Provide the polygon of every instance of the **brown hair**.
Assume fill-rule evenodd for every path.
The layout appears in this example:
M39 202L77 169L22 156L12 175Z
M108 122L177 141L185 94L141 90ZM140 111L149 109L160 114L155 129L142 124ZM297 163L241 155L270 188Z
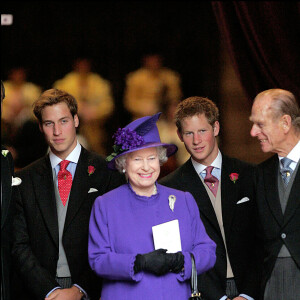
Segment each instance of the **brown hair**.
M54 105L60 103L65 102L67 105L73 117L77 114L78 107L77 104L76 99L71 95L64 91L56 89L49 89L45 91L40 95L40 96L33 104L33 110L34 114L40 123L42 123L42 112L45 107Z
M179 103L177 106L175 114L175 121L177 127L180 133L182 129L181 123L185 118L190 117L197 115L204 114L208 121L211 126L214 126L214 123L219 120L219 111L217 107L213 101L207 98L197 96L193 96L186 99Z

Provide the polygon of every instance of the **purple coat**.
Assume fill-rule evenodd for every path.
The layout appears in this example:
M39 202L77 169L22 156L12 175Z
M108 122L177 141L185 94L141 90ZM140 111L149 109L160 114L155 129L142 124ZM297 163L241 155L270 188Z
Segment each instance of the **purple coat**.
M207 235L201 220L196 202L190 193L173 189L157 184L157 194L150 197L140 196L135 193L128 183L99 197L95 200L91 214L89 232L89 262L92 268L103 280L101 300L119 299L126 300L148 299L153 300L187 300L190 295L191 262L190 253L194 254L198 274L202 273L213 267L216 259L215 251L217 246ZM179 224L182 248L182 252L184 256L184 271L178 274L170 272L160 277L147 272L141 272L134 274L133 268L136 255L150 252L154 250L154 246L152 234L152 226L176 219L180 220ZM177 196L173 212L170 208L168 198L171 194Z

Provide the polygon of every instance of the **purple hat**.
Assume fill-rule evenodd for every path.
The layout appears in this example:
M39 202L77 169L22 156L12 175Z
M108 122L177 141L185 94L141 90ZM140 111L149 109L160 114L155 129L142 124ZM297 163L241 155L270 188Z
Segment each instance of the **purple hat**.
M110 169L115 169L115 159L120 156L128 153L147 148L162 146L167 148L167 156L169 157L175 153L178 149L176 145L172 144L161 143L158 129L156 123L162 113L160 112L152 116L148 116L137 119L129 124L123 128L119 128L113 136L115 140L113 147L114 152L107 157L106 160Z

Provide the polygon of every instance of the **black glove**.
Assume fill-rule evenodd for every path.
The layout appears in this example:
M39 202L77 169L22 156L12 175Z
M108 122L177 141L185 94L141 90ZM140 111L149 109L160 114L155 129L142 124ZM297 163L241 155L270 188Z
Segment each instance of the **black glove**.
M167 254L169 258L170 262L169 261L170 271L174 273L178 273L183 269L184 265L184 254L183 256L182 252L179 252L175 253Z
M142 270L147 271L153 273L157 275L161 275L165 274L170 271L170 267L171 259L168 254L166 254L167 249L159 249L142 255L140 254L137 255L136 258L134 265L134 272L137 273L141 271Z

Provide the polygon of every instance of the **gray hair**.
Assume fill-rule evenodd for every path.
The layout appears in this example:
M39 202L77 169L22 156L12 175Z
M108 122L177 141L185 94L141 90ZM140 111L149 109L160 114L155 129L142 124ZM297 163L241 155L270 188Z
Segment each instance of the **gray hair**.
M299 134L300 132L300 111L299 106L293 93L286 90L280 89L271 89L264 91L257 95L257 98L261 96L267 96L272 99L272 103L270 108L274 121L284 115L289 115L291 118L292 125Z
M126 160L128 156L129 153L125 153L127 154L122 155L115 159L115 165L117 170L121 173L122 173L126 166ZM168 159L167 154L167 150L166 148L162 146L157 146L159 147L156 147L160 164L161 165L163 165Z

